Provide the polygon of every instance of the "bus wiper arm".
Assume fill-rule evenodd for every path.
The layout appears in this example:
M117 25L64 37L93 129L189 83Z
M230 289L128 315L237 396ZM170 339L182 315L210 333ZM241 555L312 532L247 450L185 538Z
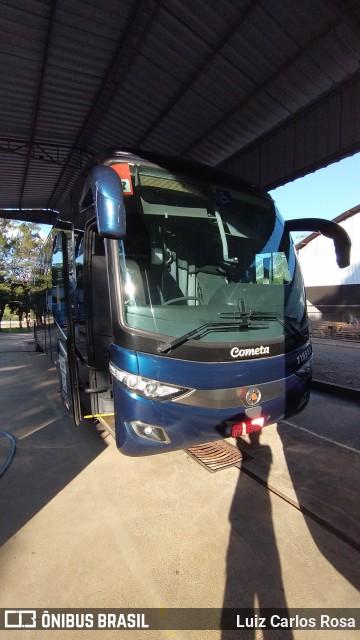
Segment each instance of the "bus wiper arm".
M251 313L251 318L257 319L272 320L277 320L285 329L289 329L294 336L302 341L306 338L305 334L294 324L298 320L294 317L286 315L282 316L282 315L275 312L267 312L255 311Z
M200 338L211 332L217 332L230 331L235 329L242 330L252 328L247 324L243 325L238 321L224 323L220 322L214 322L206 323L187 333L169 342L163 342L158 346L158 351L162 353L169 351L194 338Z

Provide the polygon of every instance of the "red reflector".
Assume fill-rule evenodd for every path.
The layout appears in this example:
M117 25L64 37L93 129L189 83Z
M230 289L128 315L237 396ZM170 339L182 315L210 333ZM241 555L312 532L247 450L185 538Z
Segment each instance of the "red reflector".
M260 418L253 419L249 422L243 422L233 425L231 435L234 438L240 437L244 435L259 431L263 428L265 421L265 417L258 417Z

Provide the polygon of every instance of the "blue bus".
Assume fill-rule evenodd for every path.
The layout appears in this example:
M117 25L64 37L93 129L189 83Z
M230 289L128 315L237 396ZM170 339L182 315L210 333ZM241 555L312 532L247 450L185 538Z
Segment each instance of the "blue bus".
M63 400L78 426L89 415L101 421L116 439L117 446L126 455L139 456L179 449L222 438L242 436L302 411L309 399L312 362L304 285L290 233L297 229L317 230L333 238L340 268L349 265L350 241L345 231L334 223L315 219L284 222L269 194L220 170L174 159L113 151L90 170L70 226L58 222L48 246L47 289L34 331L37 345L51 354L58 367Z

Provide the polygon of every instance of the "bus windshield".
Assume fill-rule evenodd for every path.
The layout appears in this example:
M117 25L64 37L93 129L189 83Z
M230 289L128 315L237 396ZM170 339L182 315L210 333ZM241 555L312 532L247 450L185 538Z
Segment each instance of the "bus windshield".
M127 239L118 242L122 297L122 320L124 325L144 332L169 337L167 344L178 345L182 340L193 339L209 342L249 341L280 338L289 331L293 336L300 332L305 315L305 299L303 285L290 236L284 232L284 224L270 196L250 190L243 190L190 178L175 176L161 169L138 165L131 168L133 186L131 194L125 196Z

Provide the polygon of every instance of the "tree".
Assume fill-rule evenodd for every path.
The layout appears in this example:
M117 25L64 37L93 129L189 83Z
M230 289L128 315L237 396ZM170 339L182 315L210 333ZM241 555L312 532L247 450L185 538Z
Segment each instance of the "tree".
M11 220L0 219L0 324L2 320L6 305L9 305L11 311L19 315L20 324L25 313L26 317L30 310L30 300L32 277L32 271L38 259L39 251L42 240L40 234L40 226L33 223L18 223Z
M2 320L6 305L8 303L10 295L10 288L8 278L8 262L13 246L13 240L12 236L13 224L10 220L0 219L0 322Z
M9 286L10 292L8 304L11 313L14 313L18 315L20 328L21 330L24 316L28 318L31 308L31 281L24 279L16 278L11 281Z

